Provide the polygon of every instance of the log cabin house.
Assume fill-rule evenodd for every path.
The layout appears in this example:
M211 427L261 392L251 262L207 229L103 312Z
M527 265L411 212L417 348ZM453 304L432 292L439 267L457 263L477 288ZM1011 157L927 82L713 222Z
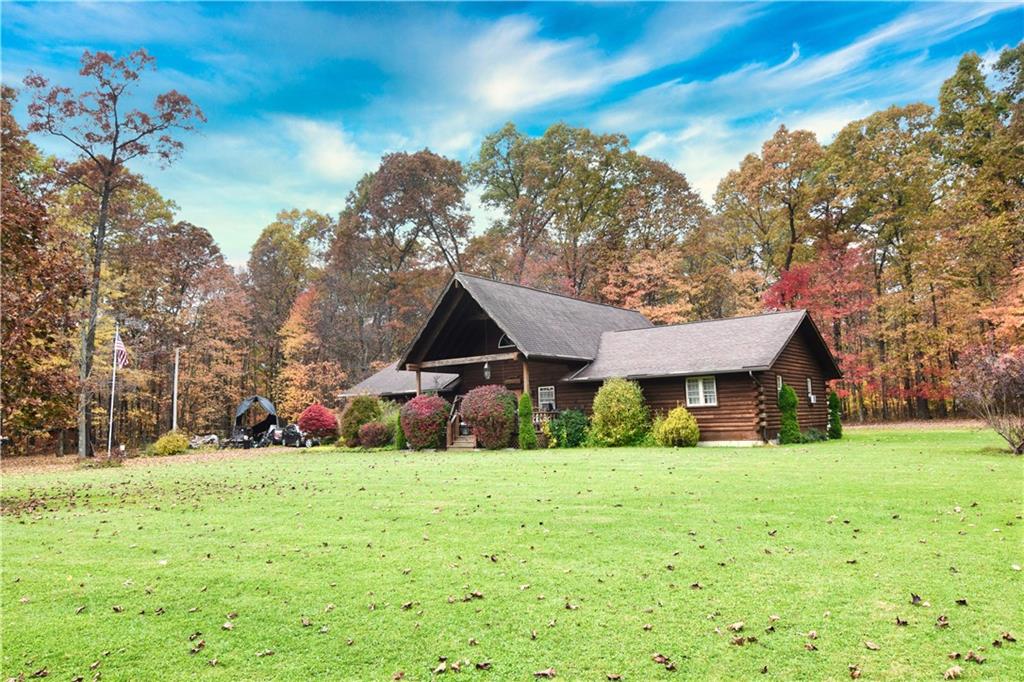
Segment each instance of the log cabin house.
M664 413L682 404L698 419L702 443L761 443L776 440L781 425L776 396L784 381L798 394L798 416L801 428L827 429L827 382L842 377L839 368L807 311L797 310L656 327L638 312L457 272L449 282L414 340L401 359L350 389L344 395L371 394L402 401L422 392L438 392L454 402L447 444L475 446L471 433L458 438L458 398L474 387L500 383L516 393L529 392L535 407L535 424L562 410L577 409L589 413L595 395L603 380L619 377L638 381L651 411Z

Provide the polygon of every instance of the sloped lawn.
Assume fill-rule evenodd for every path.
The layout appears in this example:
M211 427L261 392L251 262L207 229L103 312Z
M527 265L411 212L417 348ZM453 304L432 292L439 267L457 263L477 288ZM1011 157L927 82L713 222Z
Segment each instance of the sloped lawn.
M441 667L460 678L526 680L551 667L560 679L778 679L850 679L852 664L864 679L940 679L951 666L961 666L963 680L1024 678L1024 573L1013 567L1024 563L1024 460L1005 455L993 433L973 430L858 431L839 443L756 449L628 449L447 454L288 452L259 457L152 467L5 475L3 482L2 677L46 671L51 679L105 679L340 679L428 679ZM964 660L972 649L984 663Z

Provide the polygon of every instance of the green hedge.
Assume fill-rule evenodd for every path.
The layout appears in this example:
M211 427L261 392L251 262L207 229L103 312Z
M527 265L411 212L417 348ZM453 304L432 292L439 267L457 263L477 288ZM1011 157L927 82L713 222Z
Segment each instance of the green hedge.
M699 427L696 419L685 407L679 406L670 411L665 418L658 421L654 430L654 438L658 445L676 447L693 447L699 442Z
M605 381L598 391L593 403L593 415L590 431L590 441L597 446L622 446L639 445L644 441L650 430L650 415L641 388L636 382L618 378Z
M525 392L520 396L518 407L519 420L518 429L518 441L520 449L526 450L535 449L538 444L535 430L533 426L533 406L531 397L529 393Z
M787 384L783 384L778 397L778 405L781 417L781 427L779 437L779 444L786 444L801 443L803 440L798 421L797 412L797 397L794 389Z

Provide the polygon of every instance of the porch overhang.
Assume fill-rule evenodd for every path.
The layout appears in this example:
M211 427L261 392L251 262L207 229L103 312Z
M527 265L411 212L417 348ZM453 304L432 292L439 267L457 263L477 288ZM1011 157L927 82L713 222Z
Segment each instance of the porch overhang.
M520 352L509 352L505 353L500 353L481 355L439 359L423 361L416 363L406 363L405 369L412 371L417 371L435 368L485 363L493 361L516 360L520 358Z

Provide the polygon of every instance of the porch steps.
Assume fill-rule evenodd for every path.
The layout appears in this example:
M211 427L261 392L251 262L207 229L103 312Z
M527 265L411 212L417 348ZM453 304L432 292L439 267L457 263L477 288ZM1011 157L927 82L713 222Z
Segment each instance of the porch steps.
M473 450L477 448L477 443L475 435L460 435L456 437L454 442L449 446L448 450Z

